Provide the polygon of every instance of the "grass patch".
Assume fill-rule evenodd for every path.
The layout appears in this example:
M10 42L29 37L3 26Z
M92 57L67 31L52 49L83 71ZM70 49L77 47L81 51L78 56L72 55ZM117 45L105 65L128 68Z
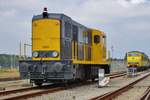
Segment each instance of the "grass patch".
M15 77L19 77L19 70L17 69L1 69L0 72L0 78L4 78Z

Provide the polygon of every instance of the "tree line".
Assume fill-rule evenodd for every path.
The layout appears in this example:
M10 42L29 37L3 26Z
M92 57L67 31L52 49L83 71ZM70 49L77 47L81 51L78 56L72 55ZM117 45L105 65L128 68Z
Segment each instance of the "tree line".
M23 59L23 57L21 58L20 59L19 55L14 55L4 54L0 54L0 68L17 68L19 65L19 60L22 59ZM30 57L26 58L29 59L30 59Z

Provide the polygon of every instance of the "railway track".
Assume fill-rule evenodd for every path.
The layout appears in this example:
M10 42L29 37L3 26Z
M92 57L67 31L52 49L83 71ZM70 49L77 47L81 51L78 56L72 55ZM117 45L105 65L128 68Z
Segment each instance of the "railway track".
M112 79L118 77L125 76L127 74L125 73L127 72L123 71L119 73L115 73L111 74L105 76L107 77L111 77L109 78Z
M149 86L143 95L140 99L141 100L150 100L150 86Z
M38 96L42 95L43 94L51 93L64 90L80 86L85 85L93 84L93 82L89 81L87 82L79 83L77 84L73 84L69 86L65 87L61 86L54 86L50 85L52 86L35 87L26 88L14 90L12 90L0 92L0 99L5 100L17 100L27 98ZM117 73L114 73L106 76L110 76L108 77L113 78L120 77L126 75L125 72L121 72Z
M131 83L120 88L114 91L110 92L107 93L93 98L89 100L111 100L116 98L126 92L135 87L134 86L134 85L142 81L148 77L150 76L150 72L146 74L141 77L135 81L131 82ZM150 100L150 87L148 87L148 88L143 95L140 100ZM124 99L125 100L128 98ZM119 100L118 98L117 100Z
M0 78L0 82L9 81L21 80L20 79L20 77L12 77L10 78Z

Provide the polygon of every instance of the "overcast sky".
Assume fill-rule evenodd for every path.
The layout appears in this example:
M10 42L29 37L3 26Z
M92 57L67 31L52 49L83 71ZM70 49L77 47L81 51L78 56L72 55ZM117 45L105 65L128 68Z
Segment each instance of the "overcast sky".
M73 19L82 24L88 27L100 29L106 33L107 35L107 45L108 49L112 51L111 49L112 45L114 50L113 56L114 54L114 57L123 58L125 54L125 52L132 50L139 50L144 52L150 56L150 0L0 0L0 54L4 53L11 54L19 54L19 42L21 41L26 43L31 44L31 24L32 16L37 14L41 14L43 9L43 7L47 7L49 12L59 13L63 13L69 16ZM28 52L30 51L30 47L28 47Z

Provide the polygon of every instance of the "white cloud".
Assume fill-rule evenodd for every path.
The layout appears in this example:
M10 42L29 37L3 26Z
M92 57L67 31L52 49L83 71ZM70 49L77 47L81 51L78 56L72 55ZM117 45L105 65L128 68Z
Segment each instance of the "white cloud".
M133 4L139 4L147 2L147 0L130 0L129 2Z
M148 0L118 0L118 3L124 7L130 7L141 4L150 3L150 1Z

